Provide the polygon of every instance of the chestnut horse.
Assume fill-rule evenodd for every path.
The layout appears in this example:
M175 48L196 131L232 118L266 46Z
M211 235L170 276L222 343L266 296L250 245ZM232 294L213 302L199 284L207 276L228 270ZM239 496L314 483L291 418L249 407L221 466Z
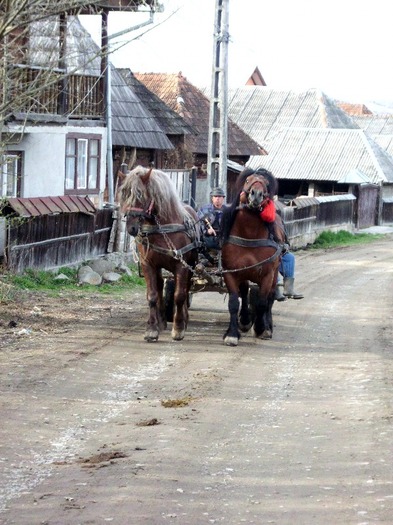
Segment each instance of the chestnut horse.
M182 203L171 180L167 174L159 170L145 168L138 166L125 176L120 188L120 202L122 212L126 214L126 226L129 233L136 238L141 268L146 281L149 316L144 339L150 342L158 340L160 331L166 328L165 306L163 296L164 280L162 274L163 268L174 275L174 307L172 333L172 340L180 340L184 338L188 320L188 308L187 303L191 282L192 270L197 261L199 244L199 228L196 228L197 216L192 208Z
M268 172L264 172L271 177L266 177L248 168L239 175L236 186L237 196L230 207L225 210L223 220L223 237L222 260L225 283L229 293L228 307L230 316L229 326L224 336L224 343L230 346L237 346L240 336L239 328L243 331L248 331L253 324L255 336L262 339L268 339L272 337L273 329L272 308L275 297L275 290L282 248L286 238L282 234L282 244L275 241L267 224L260 217L260 213L267 201L275 192L275 178ZM249 307L249 296L252 303L254 316L251 318ZM249 291L249 281L258 285Z

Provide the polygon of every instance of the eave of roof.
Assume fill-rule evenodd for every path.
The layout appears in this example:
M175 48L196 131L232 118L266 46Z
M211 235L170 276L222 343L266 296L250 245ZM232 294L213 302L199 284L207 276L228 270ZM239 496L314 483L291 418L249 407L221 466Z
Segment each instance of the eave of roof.
M7 205L21 217L30 217L46 215L56 215L62 213L76 213L78 212L90 215L96 213L96 208L88 196L81 197L77 196L58 196L56 197L17 198L7 198Z

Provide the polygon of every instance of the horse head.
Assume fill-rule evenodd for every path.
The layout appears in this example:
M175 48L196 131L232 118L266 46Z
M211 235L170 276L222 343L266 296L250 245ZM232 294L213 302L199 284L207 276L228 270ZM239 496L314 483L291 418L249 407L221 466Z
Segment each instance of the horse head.
M152 173L152 169L147 169L140 166L129 172L120 179L121 183L119 190L119 198L121 205L121 210L126 216L126 225L128 233L132 236L136 236L140 230L140 226L146 221L154 221L154 199L150 196L149 187L149 181Z
M240 202L248 208L252 210L261 210L267 201L269 196L268 184L266 180L263 176L256 173L253 173L247 177L244 183L243 188L240 195Z

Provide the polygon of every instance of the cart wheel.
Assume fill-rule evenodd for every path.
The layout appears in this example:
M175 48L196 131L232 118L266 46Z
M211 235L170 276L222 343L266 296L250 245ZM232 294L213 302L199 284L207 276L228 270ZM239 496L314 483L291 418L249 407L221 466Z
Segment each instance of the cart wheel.
M165 279L164 284L163 293L164 305L165 317L167 322L173 322L174 312L174 301L175 283L173 279Z

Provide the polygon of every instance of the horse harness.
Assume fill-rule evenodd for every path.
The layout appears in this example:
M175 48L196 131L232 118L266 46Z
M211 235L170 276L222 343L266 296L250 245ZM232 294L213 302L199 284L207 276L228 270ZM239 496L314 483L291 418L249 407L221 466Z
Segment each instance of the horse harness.
M275 252L273 255L254 264L246 267L233 269L234 270L223 270L223 273L232 273L241 271L266 264L275 261L279 257L283 250L283 246L279 245L274 241L270 239L248 239L236 236L230 235L226 242L232 244L243 247L251 248L264 247L268 247L275 248Z
M161 254L170 256L179 261L190 270L192 268L184 261L183 256L190 251L200 248L201 243L190 234L190 229L184 224L169 223L164 225L160 224L158 217L153 213L154 205L154 200L145 208L141 208L133 207L126 213L126 217L130 216L139 219L139 225L138 232L135 238L136 243ZM193 241L179 249L173 244L168 234L180 233L183 232ZM155 234L162 234L168 247L167 249L156 245L150 242L149 236ZM144 224L144 220L153 220L155 224Z
M169 224L161 225L157 216L153 213L154 201L152 200L146 208L133 207L126 213L126 217L130 216L139 219L139 225L138 232L135 238L136 243L161 254L170 256L179 261L194 274L194 269L185 262L182 256L194 249L199 249L202 245L201 241L195 239L190 243L179 249L177 249L167 234L185 232L190 239L193 238L185 224ZM264 247L271 247L276 249L275 253L271 256L250 266L228 270L221 268L212 273L219 275L226 273L234 273L272 262L278 258L283 250L283 247L270 239L247 239L230 235L226 242L240 246L249 248ZM162 234L167 244L168 248L163 248L150 242L149 236L155 234ZM153 220L155 224L144 224L144 220ZM249 193L253 184L259 181L255 181L248 190ZM245 207L244 203L241 207Z

